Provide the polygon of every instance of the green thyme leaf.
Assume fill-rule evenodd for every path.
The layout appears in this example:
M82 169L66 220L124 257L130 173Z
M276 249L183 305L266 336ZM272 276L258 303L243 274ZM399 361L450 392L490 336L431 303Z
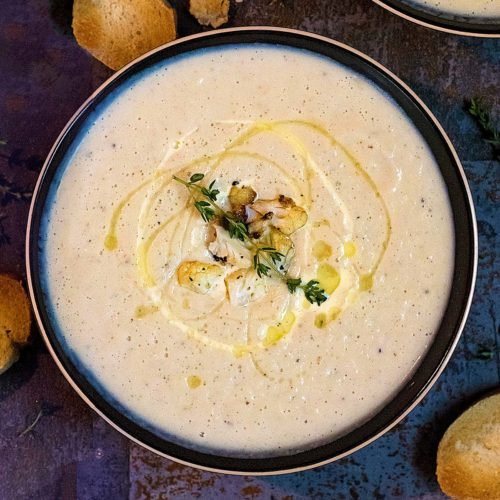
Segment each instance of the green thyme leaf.
M299 278L288 278L286 281L287 286L290 293L294 293L301 284L302 282L303 281Z
M466 108L470 115L474 117L486 142L490 144L493 148L495 159L500 160L500 132L494 124L489 111L484 101L481 97L475 97L466 103L467 108Z
M248 228L243 222L235 220L228 216L225 216L225 220L227 223L228 231L231 238L238 239L244 242L248 235Z
M190 178L190 182L192 183L196 183L200 181L204 178L204 174L200 173L194 173Z
M306 284L301 286L304 292L306 299L311 303L315 303L319 305L328 299L323 289L318 286L319 282L315 280L311 280Z
M215 217L215 213L208 203L202 200L200 201L195 201L194 204L195 208L198 210L202 217L205 222L209 222L211 220Z
M216 201L217 197L217 195L221 192L218 190L213 188L215 181L212 181L212 182L208 188L202 187L201 189L201 193L205 196L209 198L213 201Z

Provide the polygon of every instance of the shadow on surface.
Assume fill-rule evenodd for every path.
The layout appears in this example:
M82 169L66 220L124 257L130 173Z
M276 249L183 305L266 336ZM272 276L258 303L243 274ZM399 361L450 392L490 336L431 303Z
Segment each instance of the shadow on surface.
M59 32L66 36L71 37L73 36L71 27L72 21L72 14L73 0L50 0L50 15Z
M38 367L38 361L37 359L39 352L46 349L38 335L33 335L36 337L34 340L32 345L22 350L19 361L16 362L7 372L2 375L2 382L0 385L0 402L2 402L30 380Z

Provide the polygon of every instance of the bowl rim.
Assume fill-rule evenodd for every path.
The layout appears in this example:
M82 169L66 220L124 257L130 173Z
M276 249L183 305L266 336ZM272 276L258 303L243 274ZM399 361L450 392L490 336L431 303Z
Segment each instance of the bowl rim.
M474 204L464 171L458 156L450 140L441 125L426 105L411 88L384 66L360 51L342 43L324 36L293 29L262 26L253 26L222 29L183 37L154 49L126 65L101 84L79 108L68 121L55 141L47 156L34 189L28 217L25 247L27 279L30 297L38 327L49 352L62 374L77 393L96 413L115 429L137 444L157 454L180 464L211 472L239 475L274 475L298 472L325 465L344 457L368 445L390 430L409 414L422 400L434 384L449 361L460 338L470 310L476 280L478 256L478 238ZM254 460L276 462L287 457L272 457L268 459L226 458L234 463L235 467L217 466L189 460L164 452L146 443L123 428L102 410L96 404L84 391L66 368L53 346L44 324L41 313L45 304L39 307L31 260L31 253L38 249L38 241L32 241L31 236L35 226L33 218L39 204L37 200L47 171L51 165L55 154L63 142L68 131L105 88L138 63L168 48L199 39L208 39L226 34L250 33L260 35L264 33L287 34L332 45L349 53L370 65L394 82L415 101L437 130L438 134L443 141L457 170L460 185L463 189L470 226L469 230L471 259L468 271L467 292L461 314L452 339L430 377L428 377L416 396L396 417L386 422L379 430L357 444L335 455L289 467L274 466L258 468L241 466ZM218 460L220 455L208 455ZM282 45L288 45L285 38ZM342 436L331 441L332 444ZM432 343L427 351L431 351Z
M500 37L500 20L496 23L486 23L463 21L451 19L437 15L407 4L399 0L371 0L376 4L395 15L413 23L421 26L445 33L466 36L484 38L496 38Z

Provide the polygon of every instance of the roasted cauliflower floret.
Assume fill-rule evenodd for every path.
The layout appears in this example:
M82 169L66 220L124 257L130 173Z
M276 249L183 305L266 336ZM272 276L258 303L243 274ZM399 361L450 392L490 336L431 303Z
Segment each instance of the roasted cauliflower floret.
M308 218L307 214L303 208L298 206L293 206L284 217L273 217L273 225L284 234L289 235L293 233L302 227L306 224Z
M241 187L233 185L230 190L228 197L229 202L231 207L231 211L238 217L243 220L246 219L246 206L254 202L257 195L255 191L251 187L247 186L241 186Z
M250 266L252 262L252 256L250 251L243 245L238 240L232 239L227 231L221 227L215 224L211 224L208 229L207 238L207 248L214 258L217 261L230 264L241 268L245 268Z
M224 271L219 265L196 261L185 261L180 264L177 269L177 277L179 285L192 291L201 294L206 294L210 292L215 288L222 283Z
M257 274L253 269L238 269L225 278L226 289L229 300L232 305L244 306L263 297L266 292L266 287L265 280L260 279Z
M248 231L251 237L255 239L260 239L265 232L271 227L271 221L273 216L272 212L268 212L261 217L259 213L256 217L254 216L252 221L248 225Z
M286 235L291 234L306 224L308 217L306 211L301 207L296 205L292 198L281 195L272 200L258 200L250 205L251 211L258 215L252 215L253 220L251 224L257 223L258 220L263 218L269 220L271 225Z
M217 28L228 21L228 16L230 1L228 0L190 0L189 5L189 11L198 21L202 25L207 26L211 25L213 28Z
M269 233L270 246L274 248L279 252L287 257L290 257L294 247L293 243L290 237L285 234L279 230L271 226Z

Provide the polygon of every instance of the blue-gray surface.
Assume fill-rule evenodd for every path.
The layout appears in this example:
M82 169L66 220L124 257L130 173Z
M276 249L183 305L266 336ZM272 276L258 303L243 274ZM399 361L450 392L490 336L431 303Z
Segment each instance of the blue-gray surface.
M422 97L447 130L464 164L476 205L480 242L478 284L467 327L446 370L421 404L397 427L367 447L343 460L308 472L264 478L227 476L203 472L165 460L134 444L112 429L81 401L60 374L35 331L33 345L23 352L21 360L0 379L0 499L49 498L268 498L442 498L434 475L436 446L446 427L465 407L486 391L499 386L500 364L498 345L498 264L496 252L498 225L495 208L498 202L499 164L491 160L491 148L482 140L473 121L463 110L463 99L477 94L485 96L497 114L500 59L500 40L467 38L435 32L402 21L367 0L313 0L306 2L287 0L248 0L232 5L230 25L273 25L304 29L335 38L364 52L386 65L406 82ZM24 230L30 196L43 159L61 128L80 104L111 72L78 47L69 31L70 0L0 0L0 139L8 142L0 148L0 271L24 277ZM177 0L181 36L201 30L187 12L185 0ZM493 350L494 356L489 361L476 358L481 345ZM40 413L40 417L32 432L18 436Z

